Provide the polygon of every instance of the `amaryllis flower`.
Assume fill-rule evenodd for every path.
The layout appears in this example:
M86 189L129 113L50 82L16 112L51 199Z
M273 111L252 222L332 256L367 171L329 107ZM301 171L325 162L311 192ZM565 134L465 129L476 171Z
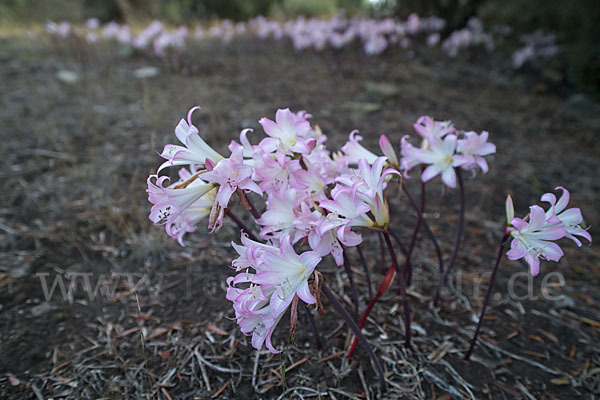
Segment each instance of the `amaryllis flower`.
M234 148L233 152L229 158L220 160L213 169L204 173L203 177L206 181L214 183L219 185L209 224L209 229L219 229L222 223L223 215L223 210L227 208L230 198L237 189L250 190L262 196L262 191L258 185L251 179L253 172L252 166L244 164L243 153L243 147L239 146Z
M457 137L453 134L447 134L443 140L434 135L430 135L427 140L428 142L428 149L421 149L413 148L411 155L414 159L418 160L423 164L429 164L422 174L421 178L424 183L436 176L441 174L442 180L446 185L452 188L456 188L456 173L454 168L460 162L456 159L455 152L457 141Z
M265 132L271 138L266 138L258 145L267 152L278 150L278 156L282 156L291 151L297 153L306 154L310 153L316 144L316 139L305 139L304 137L312 129L309 122L306 119L307 114L304 113L300 115L292 113L289 108L277 110L275 121L265 118L258 120Z
M529 264L531 275L536 276L539 272L540 258L553 261L559 261L564 254L562 250L553 240L557 240L565 236L568 233L562 225L554 223L556 218L554 215L550 220L551 224L548 224L546 214L541 207L535 205L530 207L529 222L519 218L513 218L510 224L510 233L513 238L511 244L511 248L507 253L507 257L511 260L516 260L522 258Z
M261 237L265 238L278 238L284 235L291 235L295 216L295 210L297 203L297 199L296 190L292 189L288 189L287 191L271 192L268 194L267 209L256 222L262 226L260 233Z
M176 165L188 165L192 164L204 166L208 158L214 165L224 158L208 145L200 136L198 130L192 123L191 118L194 111L201 108L197 106L189 110L187 117L187 122L182 119L175 129L175 133L178 139L184 146L175 145L169 144L165 146L161 156L168 160L160 166L157 173L165 168Z
M196 231L198 223L209 216L216 196L216 189L212 189L199 199L192 203L188 208L169 219L166 224L166 231L168 235L176 239L181 246L184 246L183 237L186 233L190 233Z
M332 192L333 200L323 200L319 206L330 212L322 223L320 229L320 234L323 235L332 229L336 230L337 236L341 243L347 246L356 246L362 242L362 237L358 234L351 231L351 228L356 226L369 227L377 226L375 222L371 220L367 214L370 210L369 206L357 196L357 184L352 188L342 187L338 185Z
M424 139L428 139L430 135L441 139L444 138L447 134L455 132L455 129L451 121L435 121L432 117L426 116L421 116L413 126L416 132L420 134Z
M166 187L163 185L170 179L166 176L160 177L156 175L152 175L147 179L148 187L148 200L154 205L151 211L150 218L155 224L165 224L170 217L189 208L192 204L211 190L215 188L215 185L206 183L200 179L196 179L190 182L187 186L183 187L181 183L176 183Z
M464 132L464 138L457 141L457 165L466 170L474 170L478 165L485 174L488 170L488 165L483 156L489 155L496 152L496 146L493 144L487 141L489 135L487 131L483 131L479 136L476 132Z
M278 252L265 250L263 257L263 262L252 280L253 283L263 286L274 286L276 289L270 300L271 313L275 317L286 310L296 294L303 301L308 304L315 304L316 300L309 290L308 279L312 274L315 268L321 260L317 253L313 251L308 251L298 255L291 244L289 236L284 236L280 242L280 248Z
M383 153L387 158L392 167L399 168L399 161L397 157L396 153L391 143L386 135L381 135L379 142L380 147Z
M307 204L303 203L300 208L301 210L298 216L294 220L293 224L295 231L293 243L303 238L307 238L309 246L321 257L331 254L334 258L337 265L343 265L343 250L334 230L330 230L322 234L320 230L321 225L326 221L326 217L320 212L316 210L311 210Z
M567 232L565 236L575 242L580 248L582 244L575 236L580 236L586 239L591 245L592 238L588 231L584 229L579 225L583 223L583 217L580 208L572 208L566 209L570 199L570 194L568 190L563 187L559 186L554 189L557 190L562 190L562 195L556 202L556 196L552 193L547 193L541 196L541 200L550 203L551 206L546 213L547 219L554 215L559 220L561 225L565 228Z
M270 154L265 153L262 149L257 147L257 151L254 152L254 174L253 178L260 182L259 186L264 191L271 190L278 191L287 189L289 185L297 189L306 189L307 185L303 184L301 176L306 172L302 170L299 160L292 160L285 158L276 159Z
M310 290L308 280L321 259L315 252L311 251L298 255L291 244L289 236L285 236L281 240L279 248L268 245L261 245L243 238L244 246L240 246L236 249L243 260L234 260L233 265L238 269L242 264L250 267L233 277L228 278L227 299L233 302L236 319L242 332L247 335L252 335L252 346L260 350L265 343L270 352L276 353L280 352L272 345L271 338L273 331L292 302L295 296L308 304L315 304L316 300ZM244 289L235 285L246 285Z
M419 156L419 149L414 146L408 141L410 135L404 135L401 140L401 151L400 168L403 172L403 176L410 179L410 175L408 175L408 171L409 171L416 166L420 165L422 162Z
M342 146L341 150L351 159L351 163L355 164L361 159L366 159L368 163L372 164L376 160L378 156L365 148L359 142L364 139L359 135L357 130L355 130L350 133L348 142Z

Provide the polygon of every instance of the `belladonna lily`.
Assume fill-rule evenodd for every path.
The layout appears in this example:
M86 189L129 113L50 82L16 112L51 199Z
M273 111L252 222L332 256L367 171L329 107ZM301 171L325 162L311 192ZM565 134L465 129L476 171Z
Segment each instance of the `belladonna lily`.
M588 232L582 229L579 225L583 220L579 209L571 209L565 210L569 200L569 192L562 187L556 187L564 192L557 203L554 193L545 193L540 200L550 203L551 207L546 212L540 207L536 205L530 207L529 221L514 217L513 199L508 195L506 202L506 212L508 227L503 235L494 267L491 274L487 292L482 307L478 323L465 358L467 361L472 353L484 319L486 308L492 294L496 273L503 255L504 248L508 238L512 237L511 248L507 253L507 257L511 260L525 258L530 267L530 272L534 276L539 273L540 257L547 260L558 261L563 255L563 250L553 241L564 237L568 237L581 247L580 241L572 235L584 236L591 244L591 237Z
M496 152L496 146L488 141L489 132L484 131L479 135L475 132L464 132L464 138L458 140L457 149L457 153L459 153L456 158L460 167L466 170L474 170L478 165L484 174L488 172L488 165L483 156L489 155Z
M341 150L348 156L353 164L357 163L361 159L366 159L369 164L373 163L377 159L377 155L368 150L359 143L363 138L359 135L357 135L358 131L355 130L350 133L348 142L342 146Z
M584 229L579 225L583 223L583 218L580 208L575 208L565 209L570 199L570 194L568 190L563 187L559 186L554 189L557 190L562 190L562 194L558 201L556 201L556 196L550 192L542 195L541 200L549 203L551 206L546 213L547 220L554 214L561 224L565 228L567 232L565 236L575 242L580 248L582 244L575 236L580 236L586 239L591 245L592 238L588 231Z
M288 236L282 238L279 248L252 242L249 246L247 241L245 250L235 248L245 260L240 264L251 264L256 273L245 271L228 279L227 299L233 302L236 318L242 332L247 335L252 335L252 346L260 350L265 343L270 352L276 353L280 352L272 345L271 338L273 331L285 312L292 302L295 296L309 304L315 304L316 300L309 288L308 280L321 259L315 252L311 251L299 255L295 252ZM239 283L249 285L244 289L236 287ZM248 249L252 255L248 255Z
M564 254L560 247L551 241L557 240L565 236L568 233L553 213L548 220L546 214L541 207L535 205L530 207L529 222L519 218L513 218L510 222L510 234L513 238L511 244L511 248L507 253L507 257L511 260L516 260L522 258L529 264L531 275L536 276L539 272L540 258L553 261L559 261Z
M251 179L253 172L252 166L244 164L243 153L243 149L241 145L234 148L230 158L220 160L213 169L204 173L203 178L208 181L219 185L218 190L210 217L209 224L209 229L219 229L222 223L224 211L227 207L232 194L238 189L248 190L256 193L262 196L262 191L258 185Z
M185 232L193 231L192 226L205 216L207 203L214 199L214 191L215 185L196 178L183 179L167 187L164 186L169 178L165 176L152 175L147 179L148 189L148 199L153 205L149 218L156 224L166 224L169 235L177 238L181 245L181 238ZM189 170L182 170L181 176L190 176Z
M169 144L165 146L161 156L168 160L159 167L157 174L165 168L177 165L188 165L192 164L205 166L207 158L214 164L220 161L223 157L208 145L200 136L198 130L192 123L191 118L194 111L201 108L197 106L189 110L187 117L187 123L183 118L179 123L175 129L175 133L178 139L184 146Z
M424 140L428 140L430 136L434 136L441 139L447 135L447 134L455 132L455 129L451 121L436 121L432 118L428 116L421 116L413 126L413 127L417 133L422 136Z
M263 262L252 281L254 283L263 286L274 286L276 289L271 297L270 302L271 312L274 317L284 312L291 303L295 295L308 304L315 304L316 300L310 291L308 280L321 259L315 251L310 251L297 255L290 241L289 235L281 239L280 246L280 251L265 251L263 257Z
M399 168L399 161L397 157L396 153L394 149L386 135L381 135L379 142L380 147L383 153L388 159L391 166L395 168Z
M291 151L296 153L309 154L316 144L316 140L312 138L307 140L304 136L312 130L310 123L305 119L310 115L303 113L293 114L289 108L277 110L275 121L263 117L259 122L265 132L270 138L263 139L259 145L262 148L267 152L278 150L278 157L283 158L281 157Z

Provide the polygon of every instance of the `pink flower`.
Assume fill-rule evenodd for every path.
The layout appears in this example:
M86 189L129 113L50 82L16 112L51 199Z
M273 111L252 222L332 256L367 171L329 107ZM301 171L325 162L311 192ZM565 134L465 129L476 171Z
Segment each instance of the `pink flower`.
M574 236L580 236L585 238L591 245L592 238L588 231L582 228L580 225L583 221L583 217L580 208L574 208L566 209L568 203L570 199L570 194L568 190L563 187L559 186L555 188L555 190L562 189L562 194L557 203L556 196L551 193L547 193L542 196L540 200L550 203L551 206L546 213L547 220L552 216L554 216L559 220L559 224L566 229L566 237L570 239L580 247L583 244Z
M564 227L558 224L548 224L546 214L541 207L535 205L530 207L529 223L519 218L513 218L509 225L513 228L510 233L513 238L511 244L511 248L507 253L507 257L511 260L516 260L524 257L529 266L531 274L535 277L539 272L539 258L554 261L559 261L564 254L560 247L552 241L564 237L567 233ZM553 222L553 215L549 221Z
M377 159L377 155L368 150L359 143L364 139L360 136L356 134L359 132L355 130L350 133L349 137L349 141L344 144L341 149L346 155L350 157L351 162L355 164L361 159L366 159L369 164L373 163Z
M297 255L291 244L289 236L284 236L280 243L280 251L265 251L263 257L263 262L253 279L252 282L263 286L273 286L277 288L270 300L271 313L274 317L284 312L291 303L295 294L307 304L315 304L316 300L309 290L308 279L321 259L314 251L310 251Z
M408 141L409 135L404 135L401 140L401 151L400 168L403 172L403 177L410 178L408 171L422 163L420 156L420 149L415 147Z
M295 216L295 211L297 203L297 197L296 190L292 189L286 191L270 192L268 196L267 209L256 222L262 226L260 233L261 237L266 238L278 238L284 235L291 235Z
M441 139L447 134L455 132L455 129L451 121L436 121L432 118L428 116L421 116L413 126L416 132L420 134L424 139L428 139L430 135L434 136Z
M175 129L175 133L178 139L185 146L173 145L169 144L165 146L161 156L168 160L159 167L158 172L167 167L177 165L187 165L194 164L204 166L208 158L213 164L223 159L223 157L204 142L204 140L199 136L198 129L192 124L191 119L193 112L201 107L194 107L188 111L187 122L182 119Z
M310 153L316 144L315 139L303 139L312 129L305 113L297 114L292 113L288 108L284 109L278 109L276 113L276 120L273 121L267 118L263 118L259 121L265 132L271 138L265 138L259 145L267 152L271 152L277 150L280 154L285 155L291 151L297 153L306 154Z
M456 159L458 163L457 165L466 170L473 170L478 165L485 174L488 170L488 165L483 156L489 155L496 152L496 146L493 144L487 141L489 135L487 131L483 131L479 136L476 132L464 132L464 139L459 139L457 145L457 154Z
M295 229L294 242L307 237L309 245L319 256L323 257L331 253L337 265L343 265L343 249L339 242L334 230L330 230L322 234L320 230L321 225L326 221L326 217L317 210L311 211L308 205L304 203L301 206L301 211L298 216L294 219L293 225Z
M388 159L392 167L399 168L399 162L395 151L392 145L386 135L381 135L379 142L380 147L383 153Z
M258 185L251 179L253 172L252 166L244 164L243 153L243 147L237 146L229 158L220 160L213 169L204 173L203 177L206 181L218 184L219 186L209 224L209 229L219 229L222 223L223 211L228 206L231 196L238 188L255 192L262 196L262 191Z
M243 245L236 248L240 257L232 263L238 270L247 264L248 268L234 277L228 278L227 300L232 300L237 322L242 332L247 335L252 335L252 346L260 350L265 343L270 352L276 353L280 352L272 345L271 336L276 326L296 296L308 304L315 304L316 300L309 288L308 280L321 259L315 252L311 251L298 255L291 244L289 236L284 236L281 241L279 248L250 241L242 237ZM235 287L240 284L249 285L245 288ZM254 273L248 269L253 269Z
M167 233L176 239L183 246L182 238L185 233L194 231L197 223L208 215L207 210L213 202L215 197L214 185L197 178L199 173L192 174L187 170L183 168L180 172L181 179L167 187L164 186L169 178L165 176L152 175L147 179L148 189L148 199L153 205L149 218L156 224L165 224Z
M371 220L367 214L370 210L370 206L358 198L357 193L357 184L352 188L348 188L337 186L332 192L333 200L325 200L321 201L320 206L330 212L322 223L319 232L322 236L332 229L336 229L337 236L341 243L347 246L356 246L362 242L362 237L358 234L354 233L350 229L356 226L371 227L376 226L375 222Z
M429 164L422 174L421 178L423 182L427 182L437 175L441 174L442 180L446 185L452 188L456 188L456 173L454 168L459 163L454 154L457 143L457 138L454 134L449 134L444 137L443 141L438 137L434 135L429 135L428 140L429 149L414 149L414 156L424 164Z

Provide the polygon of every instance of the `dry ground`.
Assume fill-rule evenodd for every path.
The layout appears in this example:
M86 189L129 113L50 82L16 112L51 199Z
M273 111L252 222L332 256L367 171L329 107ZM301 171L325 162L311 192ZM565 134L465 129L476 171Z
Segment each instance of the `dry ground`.
M546 262L531 287L538 300L509 298L507 282L513 273L526 270L524 263L504 261L477 352L470 363L462 360L482 302L472 291L486 289L483 273L490 270L504 223L503 200L511 192L519 214L558 184L568 187L597 238L600 153L597 108L562 89L554 90L535 80L512 77L492 70L490 61L470 59L454 61L423 53L411 59L398 52L370 58L351 48L341 53L294 53L287 45L238 40L225 49L215 44L195 48L169 62L138 55L126 56L109 49L89 54L76 47L50 50L35 43L4 41L0 47L0 136L2 153L0 219L0 398L321 398L478 398L596 399L600 396L599 303L600 253L595 245L578 249L564 240L566 256L559 264ZM349 363L343 355L351 336L329 305L325 317L315 316L324 344L317 351L302 313L296 339L281 356L255 351L236 327L224 290L232 253L228 243L239 236L233 225L227 225L215 236L200 231L189 237L189 246L182 249L149 221L144 180L161 162L155 152L175 140L172 129L192 105L198 104L204 107L196 116L203 137L220 151L246 127L257 128L260 116L272 117L278 107L309 111L329 138L331 148L338 148L352 129L359 129L368 147L376 150L379 133L389 134L398 150L400 138L421 114L452 120L462 130L488 130L499 151L490 161L490 172L467 182L467 212L464 244L457 263L457 276L437 310L429 304L436 277L435 253L429 241L421 241L414 255L415 278L410 299L414 314L414 346L403 347L400 299L390 290L374 311L365 332L383 363L389 385L386 394L378 392L376 376L363 350ZM437 233L447 260L455 232L457 193L436 183L429 185L427 219ZM397 190L392 201L399 234L407 241L415 217ZM341 293L349 309L350 294L345 275L328 262L321 267L327 281ZM567 285L549 291L563 296L561 301L544 300L541 285L545 273L562 272ZM376 285L385 269L379 261L377 237L365 235L368 262ZM361 294L360 310L367 306L367 290L356 253L349 252ZM132 71L152 64L162 71L155 78L135 79ZM78 71L81 80L70 85L55 78L64 69ZM50 288L55 280L64 282L65 297L57 284L51 297L44 294L44 280ZM287 321L282 322L275 341L285 347ZM516 294L527 294L526 277L519 278ZM281 370L288 369L282 384Z

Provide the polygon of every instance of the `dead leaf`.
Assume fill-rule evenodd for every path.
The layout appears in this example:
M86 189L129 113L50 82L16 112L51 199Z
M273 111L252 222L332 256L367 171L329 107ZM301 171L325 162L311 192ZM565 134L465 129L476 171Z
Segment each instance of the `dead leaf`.
M559 378L554 378L550 380L551 383L555 385L568 385L570 384L570 380L566 377L561 377Z

